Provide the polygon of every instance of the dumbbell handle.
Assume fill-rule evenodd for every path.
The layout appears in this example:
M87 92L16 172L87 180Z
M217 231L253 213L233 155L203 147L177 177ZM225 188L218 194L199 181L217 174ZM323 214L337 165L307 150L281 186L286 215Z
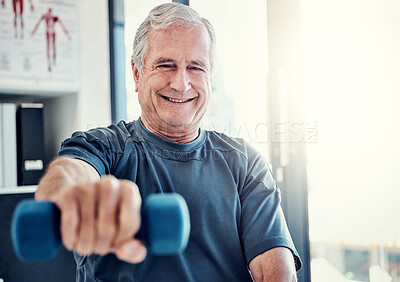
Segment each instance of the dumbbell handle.
M182 252L186 247L188 242L190 231L190 220L188 208L183 197L175 193L167 194L152 194L145 199L141 212L141 225L136 237L142 241L146 246L149 253L157 255L168 255ZM39 202L32 200L25 200L18 204L13 215L11 230L11 236L15 252L22 261L39 260L49 259L55 256L61 243L60 226L60 211L54 203L46 201Z

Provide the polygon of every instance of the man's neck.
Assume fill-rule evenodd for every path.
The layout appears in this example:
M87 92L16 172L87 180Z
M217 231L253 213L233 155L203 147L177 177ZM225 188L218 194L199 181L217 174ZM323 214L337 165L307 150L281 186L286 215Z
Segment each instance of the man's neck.
M144 120L142 118L141 120L144 126L152 133L165 139L173 142L182 144L189 143L195 140L199 136L200 132L199 127L192 127L188 128L183 126L177 127L179 126L174 126L166 125L165 127L153 126Z

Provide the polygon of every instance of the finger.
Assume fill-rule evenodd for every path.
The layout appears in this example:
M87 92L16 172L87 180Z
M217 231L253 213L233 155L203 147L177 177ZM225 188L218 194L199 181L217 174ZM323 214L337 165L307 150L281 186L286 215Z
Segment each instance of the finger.
M119 203L117 212L118 222L118 230L116 240L116 244L117 248L120 243L133 238L139 229L140 225L140 219L141 197L137 185L131 181L121 180L120 184Z
M146 247L144 246L142 242L136 239L132 239L122 244L116 249L115 253L117 257L121 260L132 263L139 263L143 261L146 257L147 253Z
M117 225L118 225L117 220L116 212L117 208L119 189L119 183L114 177L108 176L102 179L97 187L98 191L98 213L96 221L97 231L97 240L95 248L95 252L102 255L112 251L116 235Z
M79 186L74 192L79 193L78 197L79 201L80 219L78 240L76 246L76 251L82 255L88 255L94 253L94 247L96 244L95 219L96 217L96 192L95 194L96 184L94 183L88 183Z
M79 214L79 207L78 200L74 196L73 189L74 188L70 189L62 196L62 200L55 199L55 203L59 208L61 212L61 233L62 241L65 247L70 250L74 249L78 237L79 223L80 219Z

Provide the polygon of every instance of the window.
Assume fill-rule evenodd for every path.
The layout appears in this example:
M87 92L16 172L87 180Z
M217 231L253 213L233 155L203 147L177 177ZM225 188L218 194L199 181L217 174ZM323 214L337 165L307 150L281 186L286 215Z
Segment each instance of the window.
M400 281L399 256L400 226L397 222L400 209L398 204L400 181L397 162L400 156L399 142L400 72L400 17L400 6L398 1L332 1L302 0L303 42L308 119L318 121L318 141L308 145L308 168L310 233L311 247L311 274L314 281Z

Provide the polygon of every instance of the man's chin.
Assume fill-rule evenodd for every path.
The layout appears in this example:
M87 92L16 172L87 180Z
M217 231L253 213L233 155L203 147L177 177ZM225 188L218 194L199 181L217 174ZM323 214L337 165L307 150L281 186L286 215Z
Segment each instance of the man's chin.
M164 121L165 126L171 128L184 128L192 126L190 123L186 122L182 122L182 120L168 120Z
M175 117L173 118L169 118L163 119L163 122L165 126L172 129L172 128L179 129L177 128L186 129L196 127L195 122L194 124L192 120L188 120L187 117L183 118L179 118Z

